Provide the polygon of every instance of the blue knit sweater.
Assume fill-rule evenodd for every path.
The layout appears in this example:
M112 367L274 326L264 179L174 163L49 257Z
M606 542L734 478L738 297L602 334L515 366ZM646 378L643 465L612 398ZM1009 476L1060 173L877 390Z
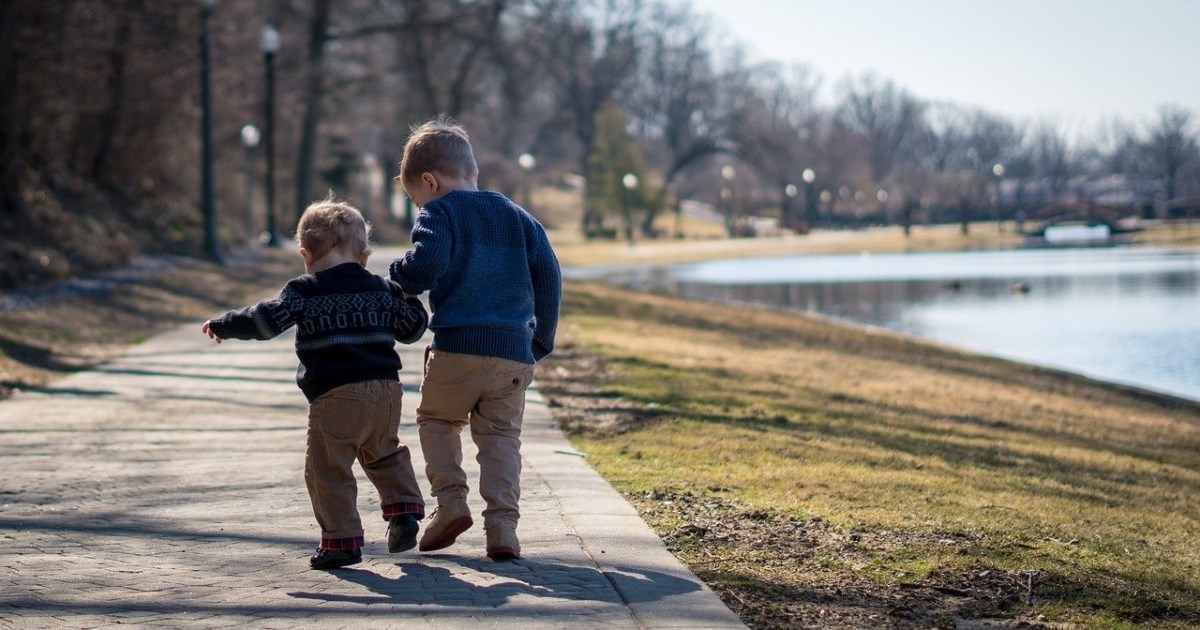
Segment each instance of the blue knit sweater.
M428 290L432 315L429 326L434 333L432 348L449 352L497 357L533 364L553 351L562 292L560 267L542 226L527 212L498 192L455 190L425 205L419 212L412 231L413 248L390 265L390 277L408 293L417 294Z

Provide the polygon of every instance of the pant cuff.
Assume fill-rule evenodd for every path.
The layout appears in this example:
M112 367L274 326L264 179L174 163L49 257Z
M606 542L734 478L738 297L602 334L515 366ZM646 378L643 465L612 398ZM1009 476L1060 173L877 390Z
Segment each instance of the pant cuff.
M334 538L328 538L322 537L319 546L321 549L332 550L355 550L360 549L364 546L365 542L363 535L358 537Z
M384 520L389 520L394 517L403 514L412 514L419 520L425 518L425 509L423 503L403 502L387 504L382 506L382 516Z

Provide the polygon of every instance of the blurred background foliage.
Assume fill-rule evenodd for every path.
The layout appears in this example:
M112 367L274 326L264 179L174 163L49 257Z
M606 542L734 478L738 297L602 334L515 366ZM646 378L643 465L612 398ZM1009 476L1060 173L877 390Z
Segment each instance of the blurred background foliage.
M203 253L205 220L201 208L201 33L211 35L212 120L219 243L225 249L258 237L266 224L263 147L244 148L241 130L265 125L266 65L260 38L269 25L282 35L275 61L275 218L280 235L289 234L302 207L331 190L364 208L384 238L404 238L402 194L389 184L410 126L445 112L470 130L482 171L480 184L522 200L548 227L605 239L682 236L679 220L660 222L691 200L705 204L730 235L742 235L745 218L766 219L783 231L871 224L1001 220L1062 203L1148 218L1192 216L1200 204L1200 169L1195 112L1165 103L1154 120L1110 120L1087 135L1071 135L1053 120L1015 120L951 103L925 101L877 74L847 77L825 90L824 79L810 66L754 60L705 16L682 3L660 0L6 0L0 7L0 288L57 278L117 265L145 251ZM582 200L578 217L530 202L530 189L569 192Z

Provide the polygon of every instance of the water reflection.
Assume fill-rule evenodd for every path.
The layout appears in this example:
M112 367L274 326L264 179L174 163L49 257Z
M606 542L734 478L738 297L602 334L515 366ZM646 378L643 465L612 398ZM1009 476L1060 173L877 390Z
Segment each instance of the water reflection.
M629 286L701 300L755 304L816 313L888 328L995 355L1068 370L1099 378L1200 400L1200 263L1194 253L1151 250L1109 250L1054 250L877 256L837 256L749 259L670 267L608 275L609 280Z

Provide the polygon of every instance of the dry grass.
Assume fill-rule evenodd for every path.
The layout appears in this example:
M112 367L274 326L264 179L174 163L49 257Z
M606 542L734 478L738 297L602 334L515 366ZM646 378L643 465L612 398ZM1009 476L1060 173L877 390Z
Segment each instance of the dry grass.
M1011 224L973 223L967 236L962 235L958 225L915 226L907 238L898 226L868 228L860 230L819 230L803 235L732 239L722 236L720 231L689 231L685 239L638 240L631 244L626 242L586 240L579 233L574 223L549 231L557 253L564 265L577 266L604 264L674 264L721 258L798 254L822 254L895 253L1002 249L1019 247L1026 241ZM1200 223L1156 224L1131 236L1135 245L1176 248L1200 248Z
M1000 231L994 223L973 225L970 234L964 237L957 226L914 227L910 237L905 237L900 227L881 227L852 231L815 231L809 234L737 239L709 237L672 240L636 241L632 244L621 242L585 240L572 230L552 231L551 236L560 260L567 266L622 263L631 264L663 264L692 262L706 259L789 254L856 254L861 252L886 253L971 250L1009 248L1019 246L1024 239L1010 230Z
M37 387L66 374L96 365L152 335L189 321L198 321L262 296L266 292L279 289L285 280L304 272L299 256L291 248L263 249L251 259L226 267L195 259L180 259L173 271L132 282L118 282L108 291L68 293L39 302L36 308L0 312L0 397L6 396L14 389Z
M1035 608L989 609L975 614L1043 614L1053 619L1110 628L1138 624L1193 628L1200 618L1200 406L1139 393L1048 370L956 352L884 332L842 326L796 314L705 305L594 286L571 285L564 308L566 327L578 351L602 356L615 374L601 391L612 407L630 409L625 427L590 430L586 411L574 414L575 444L601 473L638 503L649 521L665 535L688 530L688 511L679 511L678 495L728 502L734 513L762 513L800 523L829 522L844 532L892 532L866 554L829 554L832 573L814 574L812 567L766 553L747 566L741 554L719 562L730 541L685 540L675 546L683 559L712 580L735 604L769 583L775 591L820 589L824 580L868 579L891 589L936 576L1039 571ZM938 626L937 616L917 620Z

